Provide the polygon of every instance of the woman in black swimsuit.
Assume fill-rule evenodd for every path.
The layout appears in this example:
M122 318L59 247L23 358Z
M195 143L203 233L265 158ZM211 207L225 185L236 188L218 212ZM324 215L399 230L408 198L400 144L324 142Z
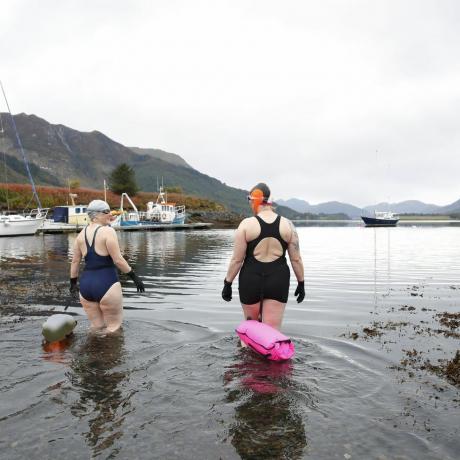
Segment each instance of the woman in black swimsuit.
M248 198L255 216L243 220L236 231L233 255L224 282L222 296L224 300L230 301L232 297L232 282L239 272L239 296L246 319L259 319L277 329L280 328L289 291L290 270L285 257L287 251L293 269L298 281L298 285L295 294L298 303L302 302L305 296L304 283L304 270L300 252L298 235L292 222L276 214L269 199L270 191L267 185L263 183L259 183L252 189Z

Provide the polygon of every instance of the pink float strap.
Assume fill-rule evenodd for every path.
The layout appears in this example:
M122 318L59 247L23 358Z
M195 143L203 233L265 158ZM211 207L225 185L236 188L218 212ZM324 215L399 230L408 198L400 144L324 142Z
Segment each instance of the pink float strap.
M291 358L294 354L295 348L289 337L286 336L279 331L264 323L254 320L245 320L236 328L236 332L242 341L260 354L273 361L284 360Z

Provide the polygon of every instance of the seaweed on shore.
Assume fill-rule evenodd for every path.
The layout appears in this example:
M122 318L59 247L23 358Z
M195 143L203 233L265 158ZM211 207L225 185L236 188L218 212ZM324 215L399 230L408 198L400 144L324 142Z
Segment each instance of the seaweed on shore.
M458 313L454 313L442 312L444 313L439 313L435 315L436 317L441 319L438 320L442 325L451 329L456 329L460 327L460 312Z
M389 320L385 322L381 321L373 321L369 326L362 326L362 330L340 335L355 340L378 340L384 345L395 342L380 338L394 331L400 335L404 335L412 341L416 335L425 337L442 336L447 339L460 339L460 312L443 312L434 313L431 317L435 322L424 319L420 319L417 324L401 319ZM393 369L408 371L409 377L414 377L414 371L428 371L447 381L456 387L460 387L460 350L457 350L453 358L439 358L436 363L430 355L434 352L443 351L440 346L423 351L415 348L409 349L402 349L403 356L398 365L389 366ZM402 305L398 310L393 306L389 312L396 313L396 311L411 313L415 313L417 308L407 305ZM436 310L423 307L419 311L424 313Z

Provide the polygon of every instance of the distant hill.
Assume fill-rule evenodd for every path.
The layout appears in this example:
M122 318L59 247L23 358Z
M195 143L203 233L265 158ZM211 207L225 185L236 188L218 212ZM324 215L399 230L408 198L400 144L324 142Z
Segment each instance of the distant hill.
M342 213L347 215L351 218L357 218L363 215L372 215L374 211L391 211L398 214L456 214L460 213L460 200L444 207L432 204L428 204L417 200L408 200L397 203L391 203L383 202L373 205L366 206L362 209L352 205L335 201L327 202L314 205L309 204L307 201L295 198L285 200L277 200L277 203L287 206L300 213L329 214L337 214Z
M22 113L14 116L36 185L67 186L69 180L78 179L82 187L103 188L103 181L118 164L126 163L134 167L138 184L143 191L157 191L157 179L163 177L165 186L180 186L185 194L207 198L223 204L231 211L248 215L249 211L246 198L247 191L226 185L222 182L195 169L179 155L152 148L127 147L111 139L99 131L81 132L60 124L52 124L37 116ZM277 200L278 212L291 219L317 218L322 215L348 216L352 218L359 217L363 211L359 208L350 204L334 201L312 205L303 200L293 198L289 200ZM1 113L4 132L0 137L0 159L5 153L6 176L2 171L1 182L29 183L21 154L17 145L9 114ZM445 214L460 213L460 200L443 207L427 204L415 200L387 205L383 203L366 207L365 213L381 208L400 213L438 213Z
M460 214L460 199L447 206L439 207L437 213L440 214Z
M247 191L228 186L216 179L194 169L178 155L155 149L128 148L97 131L89 132L81 132L62 125L54 125L39 117L22 113L14 116L15 121L35 180L38 185L57 185L66 186L69 179L78 179L82 187L103 187L103 181L118 164L127 163L133 167L136 173L137 182L143 191L156 191L157 179L163 177L166 186L179 186L186 194L206 197L221 203L234 212L248 213L246 197ZM1 153L6 152L7 178L9 182L28 183L27 176L20 152L17 146L9 114L1 113L5 132L0 143Z
M323 214L344 214L352 218L360 217L362 213L361 209L352 205L335 201L326 202L315 205L311 205L306 201L294 198L286 200L277 200L277 203L291 208L300 213Z
M414 200L408 200L403 202L395 203L389 203L385 202L379 203L375 205L370 206L366 206L364 209L370 212L377 211L387 211L389 210L395 213L402 214L432 214L439 213L441 206L436 205L432 204L427 204L420 201Z

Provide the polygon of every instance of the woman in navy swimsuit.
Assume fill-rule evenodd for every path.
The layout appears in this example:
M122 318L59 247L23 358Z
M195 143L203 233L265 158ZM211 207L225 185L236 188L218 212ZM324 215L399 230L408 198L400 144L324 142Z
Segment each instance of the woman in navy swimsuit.
M224 300L230 301L232 297L232 282L239 272L239 295L244 313L245 319L259 319L277 329L280 328L289 291L290 271L285 256L287 252L298 283L295 293L298 303L302 302L305 296L304 281L304 270L299 247L299 239L294 225L288 220L276 214L269 199L270 191L267 185L263 183L259 183L252 189L248 198L255 216L243 220L236 231L233 255L224 282L222 296Z
M72 294L78 292L77 283L80 263L83 256L85 260L85 267L80 278L80 301L89 319L92 329L104 329L108 332L113 332L120 328L123 318L122 291L118 276L117 268L124 273L128 274L136 285L138 292L145 292L143 282L139 279L121 254L115 230L109 226L112 219L109 205L103 200L94 200L88 205L87 212L91 223L81 231L76 240L70 273L70 290Z

